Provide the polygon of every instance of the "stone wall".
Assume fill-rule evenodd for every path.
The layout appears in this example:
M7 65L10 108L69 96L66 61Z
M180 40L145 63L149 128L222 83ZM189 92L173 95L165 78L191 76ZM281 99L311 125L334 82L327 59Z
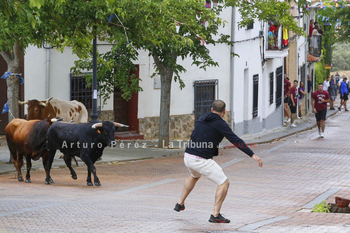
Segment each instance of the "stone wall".
M105 121L113 121L114 123L114 111L112 110L109 110L105 111L101 111L99 114L98 119L100 122ZM88 121L92 120L91 119L91 111L88 111L88 116L89 114Z
M194 128L194 121L195 117L194 114L189 114L187 115L176 115L170 116L169 125L169 135L170 139L189 139ZM155 139L159 137L159 117L148 117L139 119L139 124L140 134L144 135L145 139ZM231 116L230 112L226 112L226 114L224 117L225 121L230 122L230 116Z

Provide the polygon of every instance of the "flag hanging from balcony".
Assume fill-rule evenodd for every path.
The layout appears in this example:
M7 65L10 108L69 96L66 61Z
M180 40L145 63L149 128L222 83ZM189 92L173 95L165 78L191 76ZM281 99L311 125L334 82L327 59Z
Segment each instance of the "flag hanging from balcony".
M288 45L288 31L285 27L283 30L283 45L286 46Z

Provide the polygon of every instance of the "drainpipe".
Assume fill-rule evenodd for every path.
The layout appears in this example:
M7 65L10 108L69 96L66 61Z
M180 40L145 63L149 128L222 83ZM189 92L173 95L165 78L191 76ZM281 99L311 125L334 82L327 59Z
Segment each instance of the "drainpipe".
M231 129L234 129L234 87L234 56L230 54L230 106L231 114L230 123ZM237 8L233 7L232 6L231 21L231 41L235 41L235 9ZM234 53L234 45L235 44L231 45L231 53Z
M47 44L46 51L46 91L45 96L46 94L46 99L50 98L50 44Z
M306 100L306 105L305 114L308 114L309 109L308 100L309 99L307 91L307 83L308 69L309 71L308 66L307 58L308 48L308 42L306 41L305 45L305 49L304 53L305 57L305 76L304 89L305 89L307 94L306 95L305 102Z

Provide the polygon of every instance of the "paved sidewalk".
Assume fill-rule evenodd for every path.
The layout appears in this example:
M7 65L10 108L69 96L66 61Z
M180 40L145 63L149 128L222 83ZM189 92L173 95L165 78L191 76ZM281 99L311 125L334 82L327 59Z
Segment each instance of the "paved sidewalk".
M101 164L123 162L171 156L182 154L184 151L186 140L171 140L172 149L162 149L156 148L157 142L156 140L127 140L123 141L117 141L114 148L106 147L101 160L96 162L96 164ZM317 124L313 113L300 120L296 120L297 128L282 127L252 135L246 135L242 137L245 142L251 145L271 142L277 139L283 138L293 134L313 128ZM0 174L15 172L15 169L12 163L8 164L9 158L9 153L4 136L0 136ZM53 164L53 168L64 168L66 166L63 160L59 158L61 152L57 151ZM32 171L39 170L43 170L43 167L41 159L37 161L32 161ZM227 140L223 140L223 142L219 145L223 148L232 146ZM335 114L339 111L331 110L327 110L327 117ZM78 157L77 160L80 166L86 166ZM22 169L22 174L25 170L25 165Z

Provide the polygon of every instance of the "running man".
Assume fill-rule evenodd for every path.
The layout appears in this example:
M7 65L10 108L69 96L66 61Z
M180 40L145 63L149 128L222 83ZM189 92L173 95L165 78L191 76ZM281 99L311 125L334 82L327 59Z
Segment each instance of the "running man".
M219 165L211 158L218 155L218 147L223 138L226 137L230 142L256 161L261 168L263 164L262 161L247 145L244 141L234 134L228 124L222 119L225 114L225 103L220 100L215 100L212 105L211 112L201 117L196 123L195 128L192 133L190 141L185 151L184 162L191 174L186 180L183 189L180 199L175 206L174 210L179 212L185 209L184 201L190 193L201 176L204 176L218 185L215 197L214 209L212 214L209 219L209 222L216 223L230 223L229 219L223 217L220 213L221 206L227 194L229 186L229 181Z
M314 111L317 122L318 129L320 137L324 139L325 122L327 111L327 103L330 102L330 97L328 92L324 90L323 89L323 84L319 82L318 89L318 90L313 93L312 98L312 103L313 111Z

